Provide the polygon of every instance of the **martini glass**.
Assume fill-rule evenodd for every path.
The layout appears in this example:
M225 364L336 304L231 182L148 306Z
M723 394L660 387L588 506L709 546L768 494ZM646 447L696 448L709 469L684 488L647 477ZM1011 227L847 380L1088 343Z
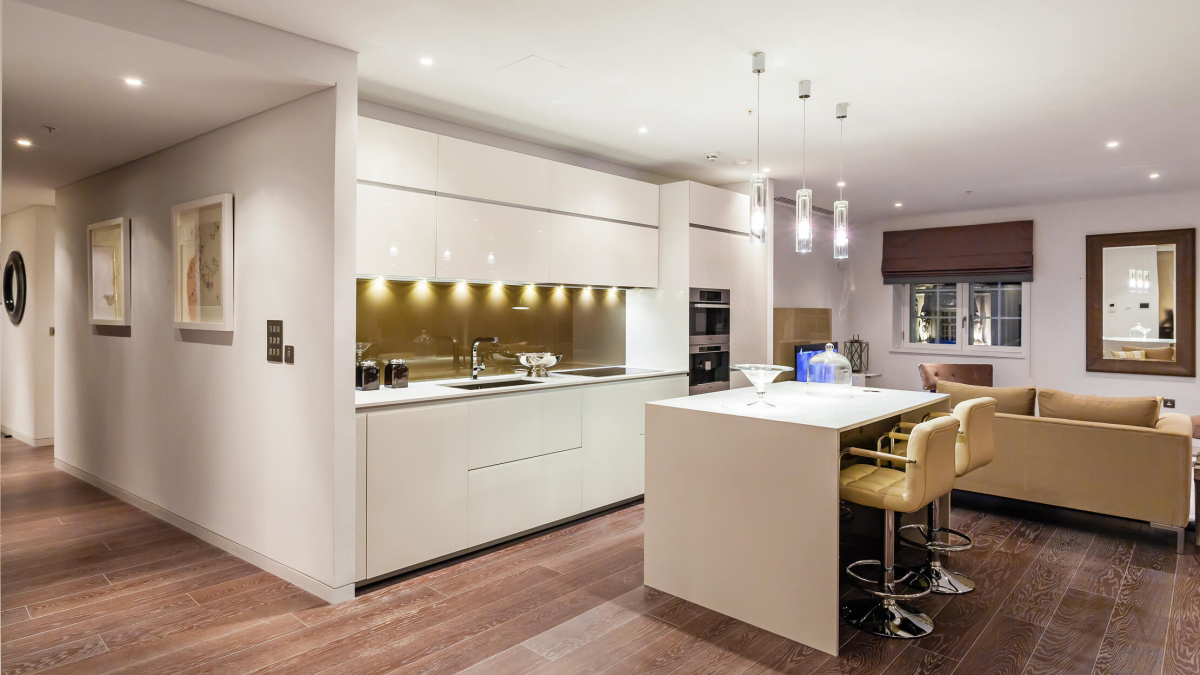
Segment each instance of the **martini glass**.
M787 366L767 364L739 364L731 366L731 369L743 372L755 388L757 395L757 399L746 405L751 406L762 404L766 406L775 407L772 403L766 402L764 398L767 385L774 381L779 374L794 370L794 368Z
M357 359L355 363L362 363L364 352L374 343L366 342L356 342Z

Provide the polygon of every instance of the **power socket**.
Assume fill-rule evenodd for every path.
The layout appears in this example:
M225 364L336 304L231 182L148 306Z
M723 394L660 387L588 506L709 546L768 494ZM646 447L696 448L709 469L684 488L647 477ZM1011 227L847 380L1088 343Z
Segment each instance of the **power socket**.
M1164 398L1163 401L1163 407L1173 409L1176 407L1176 403L1174 399Z

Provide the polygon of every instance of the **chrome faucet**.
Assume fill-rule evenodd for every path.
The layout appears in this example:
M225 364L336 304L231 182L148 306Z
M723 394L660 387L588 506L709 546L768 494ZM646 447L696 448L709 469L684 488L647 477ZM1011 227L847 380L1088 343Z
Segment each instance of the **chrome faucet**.
M481 337L474 339L472 345L471 368L471 379L475 381L478 377L478 373L485 370L485 366L481 358L478 357L478 345L481 343L498 343L498 337Z

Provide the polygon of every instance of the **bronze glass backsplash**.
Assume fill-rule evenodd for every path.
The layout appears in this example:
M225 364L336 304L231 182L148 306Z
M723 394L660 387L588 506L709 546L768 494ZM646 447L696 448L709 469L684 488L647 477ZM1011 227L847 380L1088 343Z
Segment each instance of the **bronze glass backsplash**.
M372 343L364 354L379 361L380 369L391 358L403 358L410 365L410 380L423 380L470 377L471 342L478 337L499 337L499 343L479 345L487 369L482 375L511 374L519 366L514 355L521 352L550 352L563 355L562 361L550 371L594 365L620 365L625 363L625 292L621 290L442 282L370 280L357 280L357 341Z

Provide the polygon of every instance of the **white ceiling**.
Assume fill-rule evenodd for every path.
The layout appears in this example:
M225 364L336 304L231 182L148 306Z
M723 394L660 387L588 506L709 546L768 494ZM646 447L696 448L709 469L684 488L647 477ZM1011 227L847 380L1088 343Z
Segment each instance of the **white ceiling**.
M737 3L726 0L607 0L599 2L460 0L196 0L202 4L360 52L360 95L370 100L658 172L720 185L747 179L751 171L731 161L752 156L754 148L752 51L768 53L763 89L763 163L781 183L779 194L795 188L801 176L799 79L810 79L808 180L821 207L834 202L838 160L834 104L848 100L845 175L853 220L891 215L898 200L906 214L1195 188L1200 184L1200 144L1195 136L1200 113L1200 4L1192 0L1011 0L996 2L861 0L852 3L811 0L763 0ZM706 151L722 153L716 165L702 159ZM432 68L418 65L422 55L436 60ZM1118 150L1104 148L1110 138L1122 141Z
M5 214L31 204L52 204L54 189L324 88L326 85L15 2L5 2L3 28L3 202L0 209ZM125 77L141 77L146 85L135 89L123 83ZM24 149L14 142L19 138L29 138L35 145ZM43 125L56 127L48 134Z

